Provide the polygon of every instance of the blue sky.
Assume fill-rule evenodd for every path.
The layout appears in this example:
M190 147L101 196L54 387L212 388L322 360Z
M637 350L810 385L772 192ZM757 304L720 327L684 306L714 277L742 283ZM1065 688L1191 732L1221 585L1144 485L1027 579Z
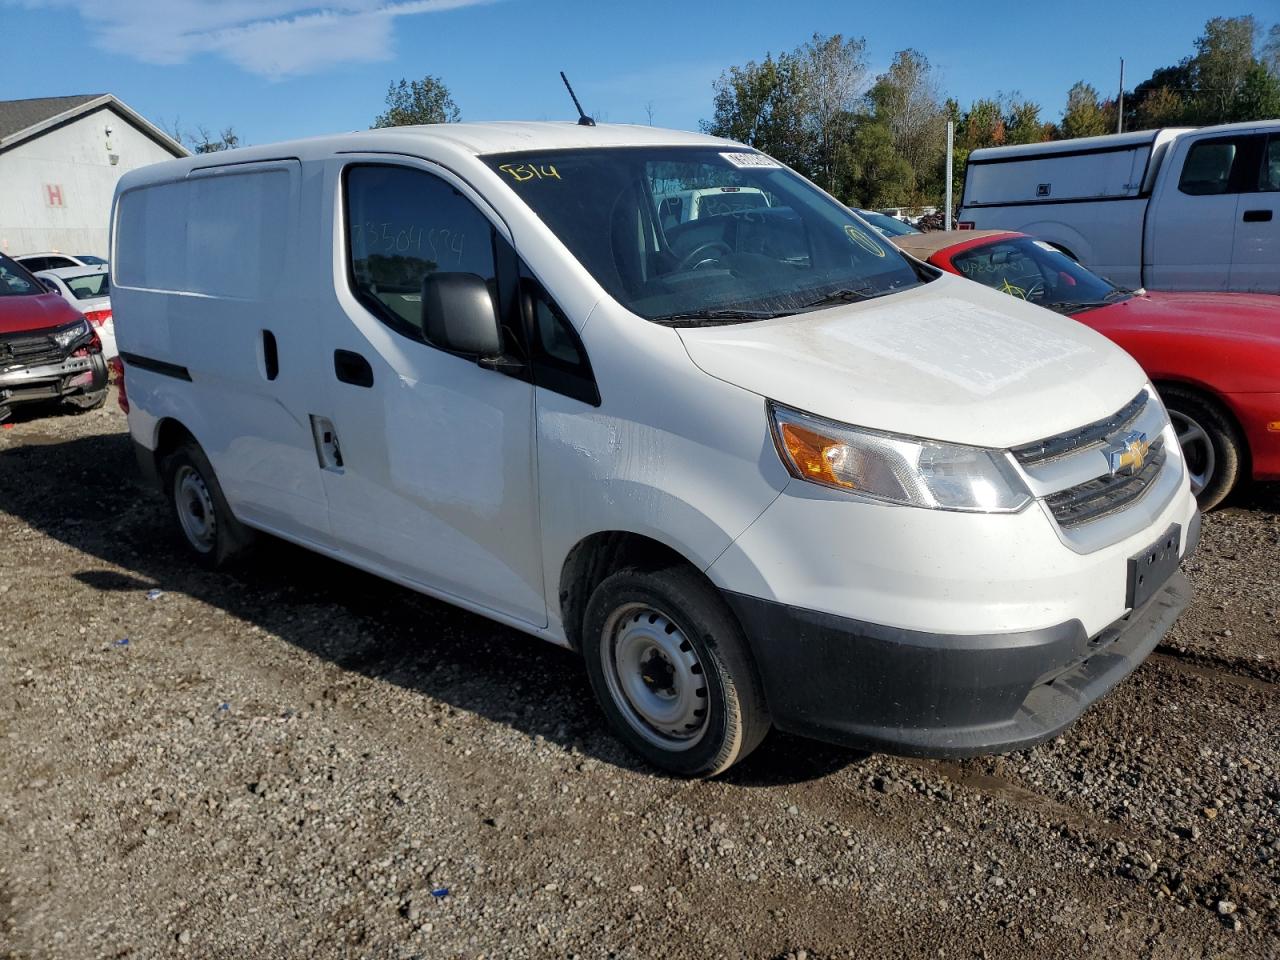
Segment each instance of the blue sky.
M367 127L382 106L388 83L435 73L449 84L465 119L559 119L573 116L556 71L566 69L587 109L612 121L648 122L648 104L658 125L692 129L712 112L712 83L725 66L795 47L815 31L866 37L872 74L882 71L899 48L916 47L938 67L943 90L966 103L975 97L1017 91L1042 103L1046 120L1059 117L1068 87L1081 78L1109 91L1116 86L1119 57L1125 57L1128 86L1188 54L1208 17L1253 12L1267 25L1280 16L1277 0L1254 0L1253 10L1202 0L1076 0L1042 3L988 1L984 3L785 0L721 3L591 0L0 0L0 99L111 91L150 119L217 130L232 124L245 142L256 143Z

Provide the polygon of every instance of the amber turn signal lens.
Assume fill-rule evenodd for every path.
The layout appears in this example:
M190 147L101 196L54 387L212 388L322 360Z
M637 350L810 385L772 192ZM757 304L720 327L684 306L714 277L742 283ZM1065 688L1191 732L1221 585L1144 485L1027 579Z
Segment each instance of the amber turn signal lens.
M846 479L837 476L832 469L833 454L838 456L843 444L830 438L792 423L781 423L780 429L784 443L793 463L810 479L846 488L854 488L854 484Z
M1267 428L1269 432L1280 432L1280 420L1276 421L1272 421L1267 424Z

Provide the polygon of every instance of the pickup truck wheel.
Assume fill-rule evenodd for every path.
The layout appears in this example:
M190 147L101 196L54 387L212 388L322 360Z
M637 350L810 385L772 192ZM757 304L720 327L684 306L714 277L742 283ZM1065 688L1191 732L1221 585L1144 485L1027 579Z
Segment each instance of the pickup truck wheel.
M213 570L221 567L252 544L253 532L238 522L229 508L210 463L198 445L186 442L165 458L161 467L164 487L184 541L201 565Z
M1177 434L1190 479L1191 489L1202 511L1207 511L1218 505L1230 494L1240 475L1243 466L1245 445L1239 429L1231 418L1216 402L1193 390L1179 386L1167 385L1158 389Z
M771 726L758 674L737 621L715 589L691 569L672 567L655 571L626 568L609 575L594 591L585 610L583 649L590 683L609 721L623 742L653 765L682 776L711 778L754 750Z

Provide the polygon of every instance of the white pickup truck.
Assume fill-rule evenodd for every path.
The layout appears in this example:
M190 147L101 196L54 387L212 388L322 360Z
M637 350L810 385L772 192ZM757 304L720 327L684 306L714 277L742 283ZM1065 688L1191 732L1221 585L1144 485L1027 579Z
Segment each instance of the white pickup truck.
M1280 119L1193 129L1175 128L974 151L968 159L959 228L1018 230L1042 238L1120 285L1165 290L1230 290L1280 293Z

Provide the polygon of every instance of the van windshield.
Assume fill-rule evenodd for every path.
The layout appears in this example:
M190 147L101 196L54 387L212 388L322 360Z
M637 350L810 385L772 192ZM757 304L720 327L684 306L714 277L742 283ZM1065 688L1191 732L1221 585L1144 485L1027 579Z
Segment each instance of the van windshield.
M886 294L918 285L923 278L904 256L840 205L788 169L757 152L706 147L649 147L584 149L493 155L482 158L560 239L588 272L623 306L649 320L680 326L763 319Z

